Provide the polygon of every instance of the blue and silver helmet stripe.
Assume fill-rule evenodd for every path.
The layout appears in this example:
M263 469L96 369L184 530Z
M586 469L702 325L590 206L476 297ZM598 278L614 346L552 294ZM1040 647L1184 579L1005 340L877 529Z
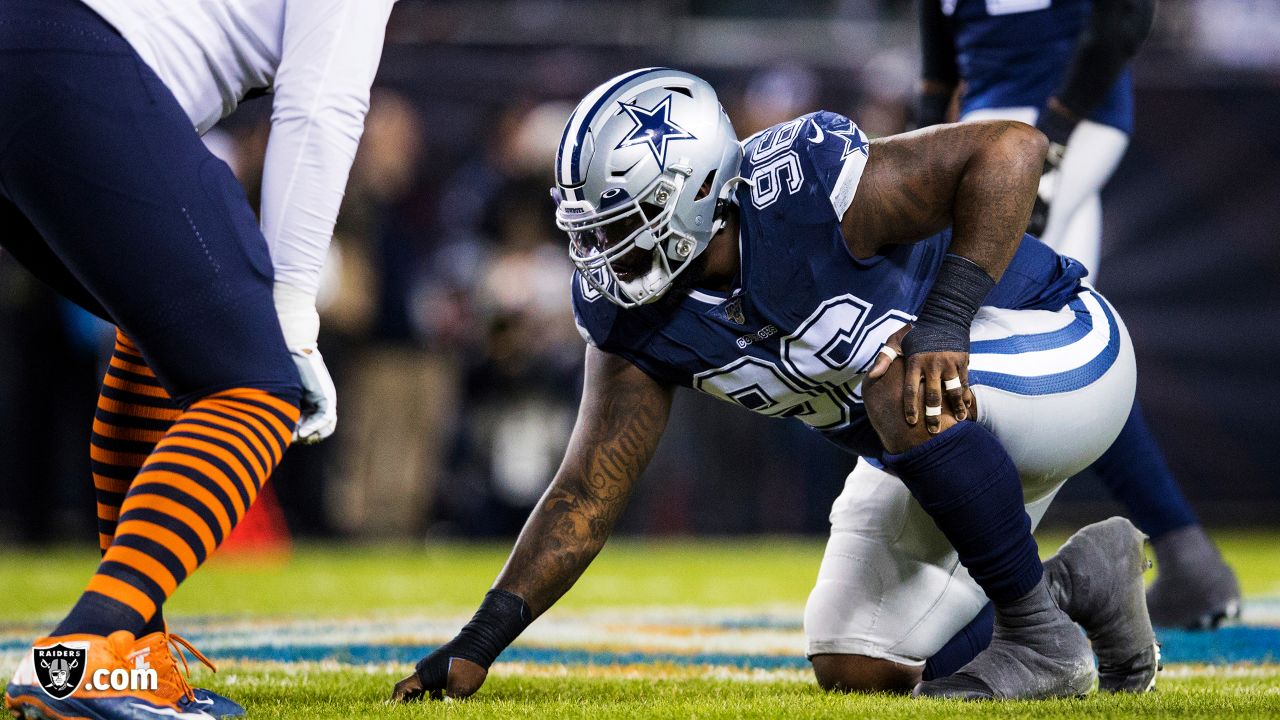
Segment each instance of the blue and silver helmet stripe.
M638 70L621 77L599 95L589 109L582 113L575 113L566 125L560 144L556 160L558 182L562 187L570 188L584 181L580 160L582 149L587 133L601 108L625 85L647 74L658 72L673 72L667 68L653 67ZM571 136L574 138L571 151L567 156L565 152L568 140Z

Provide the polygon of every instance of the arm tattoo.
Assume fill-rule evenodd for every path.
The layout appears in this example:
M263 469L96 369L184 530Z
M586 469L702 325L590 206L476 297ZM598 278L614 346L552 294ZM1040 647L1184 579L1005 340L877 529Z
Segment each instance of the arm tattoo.
M570 588L602 548L630 496L633 485L654 452L668 417L672 392L620 358L589 347L586 385L577 423L564 460L553 481L531 515L495 585L523 597L536 617L542 613Z
M953 224L952 251L973 260L998 279L1019 241L1033 205L1043 157L1043 136L1021 123L994 121L941 126L873 141L863 178L842 223L847 244L856 257L869 257L886 245L916 243Z

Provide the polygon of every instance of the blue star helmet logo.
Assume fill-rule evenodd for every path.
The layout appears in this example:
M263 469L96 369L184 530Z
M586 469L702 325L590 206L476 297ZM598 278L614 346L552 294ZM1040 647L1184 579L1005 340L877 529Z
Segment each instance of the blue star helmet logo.
M652 108L647 109L633 103L620 102L621 108L635 121L635 126L614 149L618 149L638 145L647 145L651 151L660 168L665 169L665 159L668 143L675 140L697 138L671 120L670 115L672 96L669 95Z

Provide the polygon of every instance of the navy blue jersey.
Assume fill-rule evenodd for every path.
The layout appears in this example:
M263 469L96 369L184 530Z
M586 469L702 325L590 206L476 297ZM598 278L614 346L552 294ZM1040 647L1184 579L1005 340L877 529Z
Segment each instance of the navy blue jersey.
M1079 37L1088 24L1092 9L1092 0L936 0L942 3L944 14L950 16L956 50L957 68L967 87L961 102L961 114L980 109L1029 106L1040 108L1061 84L1075 51ZM1088 116L1092 120L1131 133L1133 109L1131 73L1127 68L1117 80L1104 102Z
M850 119L822 110L769 129L745 141L741 173L753 183L739 186L736 196L740 222L741 272L732 292L687 291L684 297L625 310L606 300L575 272L572 289L575 316L586 338L600 349L620 355L661 382L690 387L772 417L796 417L857 453L876 454L866 444L875 444L861 404L861 382L884 340L916 317L950 243L949 231L912 245L894 245L869 260L857 260L848 252L840 226L867 161L867 140ZM1027 235L1009 268L986 302L1004 308L1060 309L1076 292L1086 269Z

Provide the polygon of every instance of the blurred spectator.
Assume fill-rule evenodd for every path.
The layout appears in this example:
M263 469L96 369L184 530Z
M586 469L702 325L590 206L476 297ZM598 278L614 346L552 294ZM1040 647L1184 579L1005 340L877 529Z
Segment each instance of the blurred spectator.
M292 449L272 480L294 532L411 535L426 531L491 534L514 532L556 468L576 406L583 346L569 312L565 240L552 224L548 192L555 148L574 99L601 80L637 65L669 64L713 79L741 137L822 106L851 116L870 134L888 134L903 125L903 98L913 77L914 0L828 0L782 4L758 0L708 0L650 4L622 19L610 4L549 2L531 9L517 0L498 0L483 19L466 3L400 3L353 172L322 291L323 347L340 393L339 431L330 443ZM1257 417L1262 415L1248 360L1272 354L1280 308L1277 294L1277 137L1267 124L1280 114L1275 92L1278 6L1273 0L1192 0L1162 5L1156 33L1136 68L1144 128L1108 192L1116 197L1106 231L1117 240L1109 259L1131 290L1107 289L1127 318L1144 366L1147 410L1168 420L1170 460L1204 506L1208 518L1275 514L1280 492ZM93 499L87 465L88 416L102 372L93 346L98 330L0 253L0 451L8 459L0 476L0 539L53 540L93 537ZM641 532L820 532L850 459L792 423L768 421L681 391L665 439L622 527ZM205 138L237 173L251 199L257 196L271 103L250 100L221 134ZM1060 508L1087 506L1078 481L1064 491ZM1204 253L1204 238L1230 238L1230 252ZM1233 330L1221 317L1251 317Z
M740 138L746 138L771 126L794 119L798 116L818 109L819 80L813 71L800 65L789 63L762 70L753 75L749 81L738 112L730 117Z
M343 355L343 374L339 376L340 424L332 475L341 481L327 483L324 493L327 515L338 529L351 534L399 536L419 532L425 525L439 471L440 447L453 420L456 371L449 356L428 353L413 323L414 303L433 245L435 192L422 117L406 98L389 90L378 90L372 98L364 136L355 161L335 239L339 272L332 279L321 313Z
M477 185L486 191L471 198L476 214L455 218L454 233L490 244L470 295L480 342L467 357L461 420L444 496L448 501L444 519L471 534L506 534L516 531L554 473L565 448L574 418L583 346L574 326L567 288L572 269L555 226L548 190L551 184L551 157L571 108L559 103L514 108L502 121L494 150L480 155L462 171L461 178L486 178ZM457 191L471 187L462 179L450 184ZM458 207L446 198L446 208Z

